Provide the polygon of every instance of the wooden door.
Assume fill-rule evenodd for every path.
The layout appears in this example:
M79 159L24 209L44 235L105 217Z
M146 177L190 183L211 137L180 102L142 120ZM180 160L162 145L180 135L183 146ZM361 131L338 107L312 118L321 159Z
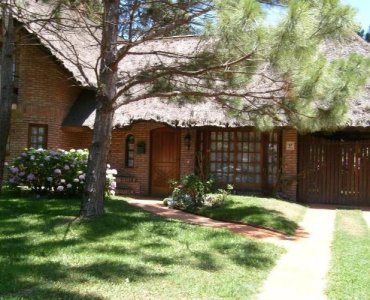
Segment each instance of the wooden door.
M152 131L151 138L151 193L154 195L168 195L170 191L169 181L174 179L178 181L180 170L180 131L172 128L161 128Z

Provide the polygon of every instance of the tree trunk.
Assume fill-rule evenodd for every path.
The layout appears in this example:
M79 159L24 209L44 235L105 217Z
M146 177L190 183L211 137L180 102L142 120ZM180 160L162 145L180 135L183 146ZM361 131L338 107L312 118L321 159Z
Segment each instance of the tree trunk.
M14 54L14 28L11 8L7 6L8 2L6 1L2 6L2 48L0 66L1 64L1 75L0 79L1 83L0 98L0 192L2 187L3 181L5 157L6 157L6 147L9 135L11 119L11 108L14 97L14 80L13 76Z
M84 194L81 205L81 210L80 214L82 218L91 218L104 214L104 196L106 180L106 168L108 155L110 146L114 112L113 106L117 88L117 64L116 60L118 32L118 18L119 0L104 0L104 12L101 51L101 61L98 84L97 103L97 107L94 125L93 140L90 149Z

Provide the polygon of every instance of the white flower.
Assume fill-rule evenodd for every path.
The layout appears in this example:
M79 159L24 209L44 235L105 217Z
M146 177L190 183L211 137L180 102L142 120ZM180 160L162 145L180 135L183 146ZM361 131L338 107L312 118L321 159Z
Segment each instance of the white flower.
M61 174L61 170L59 169L55 169L54 172L56 174Z
M47 181L52 182L53 178L51 177L47 177Z
M57 191L61 191L60 192L64 190L64 187L62 186L58 186L57 189Z
M50 161L50 156L46 156L45 159L46 161Z
M72 182L78 183L80 181L78 180L80 179L76 178L72 180L74 181Z
M107 164L107 168L109 169L110 168L110 164Z
M81 180L85 180L85 174L81 174L80 176L79 174L79 179Z
M77 174L83 174L83 172L82 171L78 171Z
M71 149L70 152L73 153L77 151L75 149Z
M6 163L5 161L4 166L8 166L9 165L7 161Z
M67 186L67 188L72 188L72 184L68 183Z
M66 183L66 180L65 179L61 179L60 182L62 184Z
M30 158L30 160L35 160L35 156L32 155Z
M65 165L64 168L64 170L69 170L71 168L67 165Z
M117 170L115 169L108 169L106 172L106 174L110 175L109 174L117 175Z

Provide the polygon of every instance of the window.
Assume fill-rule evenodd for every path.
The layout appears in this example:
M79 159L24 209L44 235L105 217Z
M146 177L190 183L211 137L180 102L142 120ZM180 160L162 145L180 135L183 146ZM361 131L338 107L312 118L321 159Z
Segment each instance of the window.
M37 149L41 148L46 149L47 147L47 133L48 129L47 125L43 125L33 124L29 126L29 134L28 147Z
M229 131L210 132L210 174L216 178L219 182L228 183L235 183L239 185L244 185L253 188L259 186L261 183L261 135L259 132L249 131L235 131L227 132Z
M135 143L135 139L133 135L128 135L126 139L126 167L130 168L134 167L134 157Z
M221 186L227 183L231 183L238 189L259 191L261 190L268 191L272 190L277 183L280 162L279 157L280 153L279 149L280 141L280 136L279 132L263 133L250 129L243 129L241 130L205 130L198 135L198 146L200 147L201 159L198 169L205 175L213 177Z

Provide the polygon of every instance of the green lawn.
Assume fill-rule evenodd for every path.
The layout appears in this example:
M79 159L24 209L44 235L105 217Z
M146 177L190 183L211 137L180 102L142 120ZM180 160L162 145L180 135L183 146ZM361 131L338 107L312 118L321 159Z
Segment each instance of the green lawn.
M358 210L337 210L336 217L334 237L332 245L332 258L328 281L327 294L329 299L342 300L346 299L351 300L365 300L370 299L370 231L362 216L362 212Z
M227 200L224 206L217 208L204 207L197 211L200 215L207 216L214 219L228 221L234 221L261 226L281 232L289 235L293 235L298 227L298 223L302 220L306 210L305 206L271 198L265 198L246 196L230 196L230 200Z
M253 298L283 250L271 244L253 241L223 230L199 227L165 219L129 206L125 201L118 199L107 201L106 206L107 213L99 219L79 222L73 218L78 212L79 203L74 200L41 200L1 196L0 201L0 299L172 299L242 299Z

